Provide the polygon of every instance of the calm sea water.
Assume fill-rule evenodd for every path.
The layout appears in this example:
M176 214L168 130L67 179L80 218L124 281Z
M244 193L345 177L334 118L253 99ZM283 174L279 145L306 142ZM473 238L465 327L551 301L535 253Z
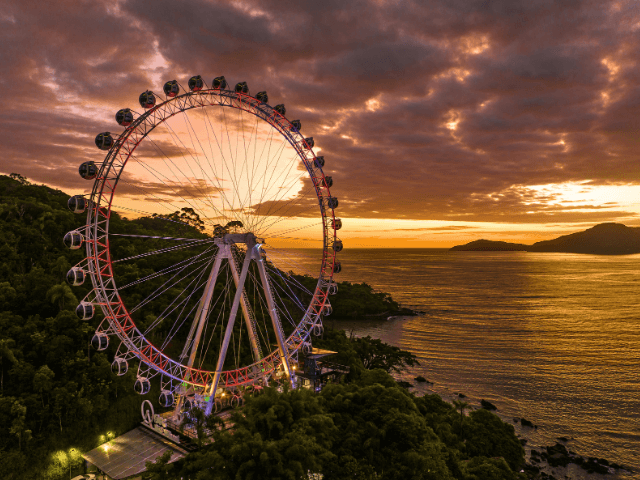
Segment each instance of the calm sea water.
M415 353L422 364L403 376L411 382L416 375L422 375L435 384L429 387L419 386L422 391L432 390L452 399L454 392L463 392L473 406L483 397L497 405L503 418L513 423L513 417L523 417L538 425L538 430L525 432L532 445L552 445L559 436L572 438L567 447L582 455L603 458L632 467L635 479L640 477L640 311L637 304L640 297L640 256L602 256L544 253L506 252L453 252L429 249L386 249L364 250L345 249L340 255L343 270L336 278L341 281L366 282L378 290L388 292L403 305L424 312L419 316L382 321L350 323L336 322L336 326L353 330L356 336L370 335ZM292 269L316 272L308 258L310 252L300 252L292 263Z

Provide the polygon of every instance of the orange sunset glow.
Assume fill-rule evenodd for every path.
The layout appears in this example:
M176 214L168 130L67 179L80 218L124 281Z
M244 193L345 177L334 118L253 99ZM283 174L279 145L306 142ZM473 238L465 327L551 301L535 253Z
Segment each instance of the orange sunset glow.
M139 111L138 95L148 89L163 97L162 84L175 78L185 87L190 76L200 73L209 85L214 76L225 75L231 84L246 80L252 92L267 91L272 105L286 104L288 119L301 119L303 135L315 138L314 154L326 157L325 175L333 177L332 194L339 198L345 245L355 248L449 247L481 238L530 244L612 221L640 227L640 162L638 150L638 30L640 11L634 2L533 6L526 2L497 2L487 10L478 3L414 2L316 6L291 5L286 2L191 2L170 18L162 13L174 7L161 1L151 10L137 0L116 3L9 5L0 16L3 57L0 173L16 173L72 194L89 193L91 185L78 177L77 168L84 161L101 162L105 155L92 142L98 132L121 133L113 114L125 106ZM279 179L258 194L250 183L238 185L222 163L236 154L230 139L214 138L213 128L239 135L241 119L222 119L223 112L211 110L206 120L203 113L191 113L192 126L177 118L153 133L153 143L143 143L127 166L113 209L128 218L170 212L196 203L211 229L222 210L240 208L257 223L278 222L278 232L298 232L273 240L273 246L317 247L317 212L301 205L309 201L309 180L292 151L275 161L269 129L248 127L251 167ZM266 206L285 201L300 207L284 215ZM188 172L188 159L211 166L208 172Z

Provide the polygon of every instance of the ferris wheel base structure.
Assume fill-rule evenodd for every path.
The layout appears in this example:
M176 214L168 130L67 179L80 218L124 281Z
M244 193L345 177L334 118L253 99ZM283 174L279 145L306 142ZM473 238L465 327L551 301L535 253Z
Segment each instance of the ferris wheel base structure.
M258 239L252 232L244 234L227 234L221 238L213 240L218 247L202 301L196 314L197 324L195 337L191 353L189 358L188 367L192 367L205 323L208 316L212 295L221 266L225 258L229 263L236 289L227 324L213 379L210 386L205 387L204 394L206 401L205 413L209 416L212 412L215 400L222 392L218 393L218 387L223 370L229 344L240 305L250 338L254 356L254 360L259 361L262 355L258 345L255 321L252 317L244 287L252 260L256 263L267 303L269 315L271 319L276 336L280 360L284 376L295 386L294 378L291 374L291 370L282 327L273 296L272 289L265 267L261 249L264 240ZM239 274L232 248L239 244L246 244L246 254ZM177 402L176 415L180 412L181 402Z

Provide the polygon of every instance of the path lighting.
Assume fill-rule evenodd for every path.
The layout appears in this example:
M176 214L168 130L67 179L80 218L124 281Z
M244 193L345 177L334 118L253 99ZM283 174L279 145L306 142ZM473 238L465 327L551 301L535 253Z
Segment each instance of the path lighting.
M115 436L113 432L107 432L107 437L109 440L114 438L114 436Z

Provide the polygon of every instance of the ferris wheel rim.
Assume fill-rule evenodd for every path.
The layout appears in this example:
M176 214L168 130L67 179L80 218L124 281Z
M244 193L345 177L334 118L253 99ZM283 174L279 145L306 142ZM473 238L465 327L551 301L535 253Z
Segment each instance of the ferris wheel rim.
M89 274L93 284L97 303L101 306L105 317L101 325L107 322L109 326L103 332L116 335L126 346L128 351L155 371L154 375L159 373L175 380L199 387L206 387L215 372L187 366L169 357L160 349L154 346L137 327L120 296L114 279L109 240L109 223L115 191L123 171L136 148L155 128L174 116L195 108L220 107L235 108L251 114L266 122L281 134L296 152L296 156L305 166L314 186L320 209L323 229L323 251L320 272L314 293L309 305L293 332L285 341L289 358L305 343L314 327L320 323L332 280L336 253L330 246L337 239L335 228L330 239L328 220L335 220L334 210L327 205L325 200L331 197L322 169L315 162L316 155L301 134L285 117L268 105L249 95L222 89L207 89L188 92L169 98L144 112L118 137L108 152L96 176L91 195L91 206L87 214L86 243ZM252 383L276 370L280 364L277 349L252 364L224 372L219 386L228 387ZM124 147L125 153L124 161L120 154ZM113 177L112 169L119 169ZM178 108L170 109L176 103Z

